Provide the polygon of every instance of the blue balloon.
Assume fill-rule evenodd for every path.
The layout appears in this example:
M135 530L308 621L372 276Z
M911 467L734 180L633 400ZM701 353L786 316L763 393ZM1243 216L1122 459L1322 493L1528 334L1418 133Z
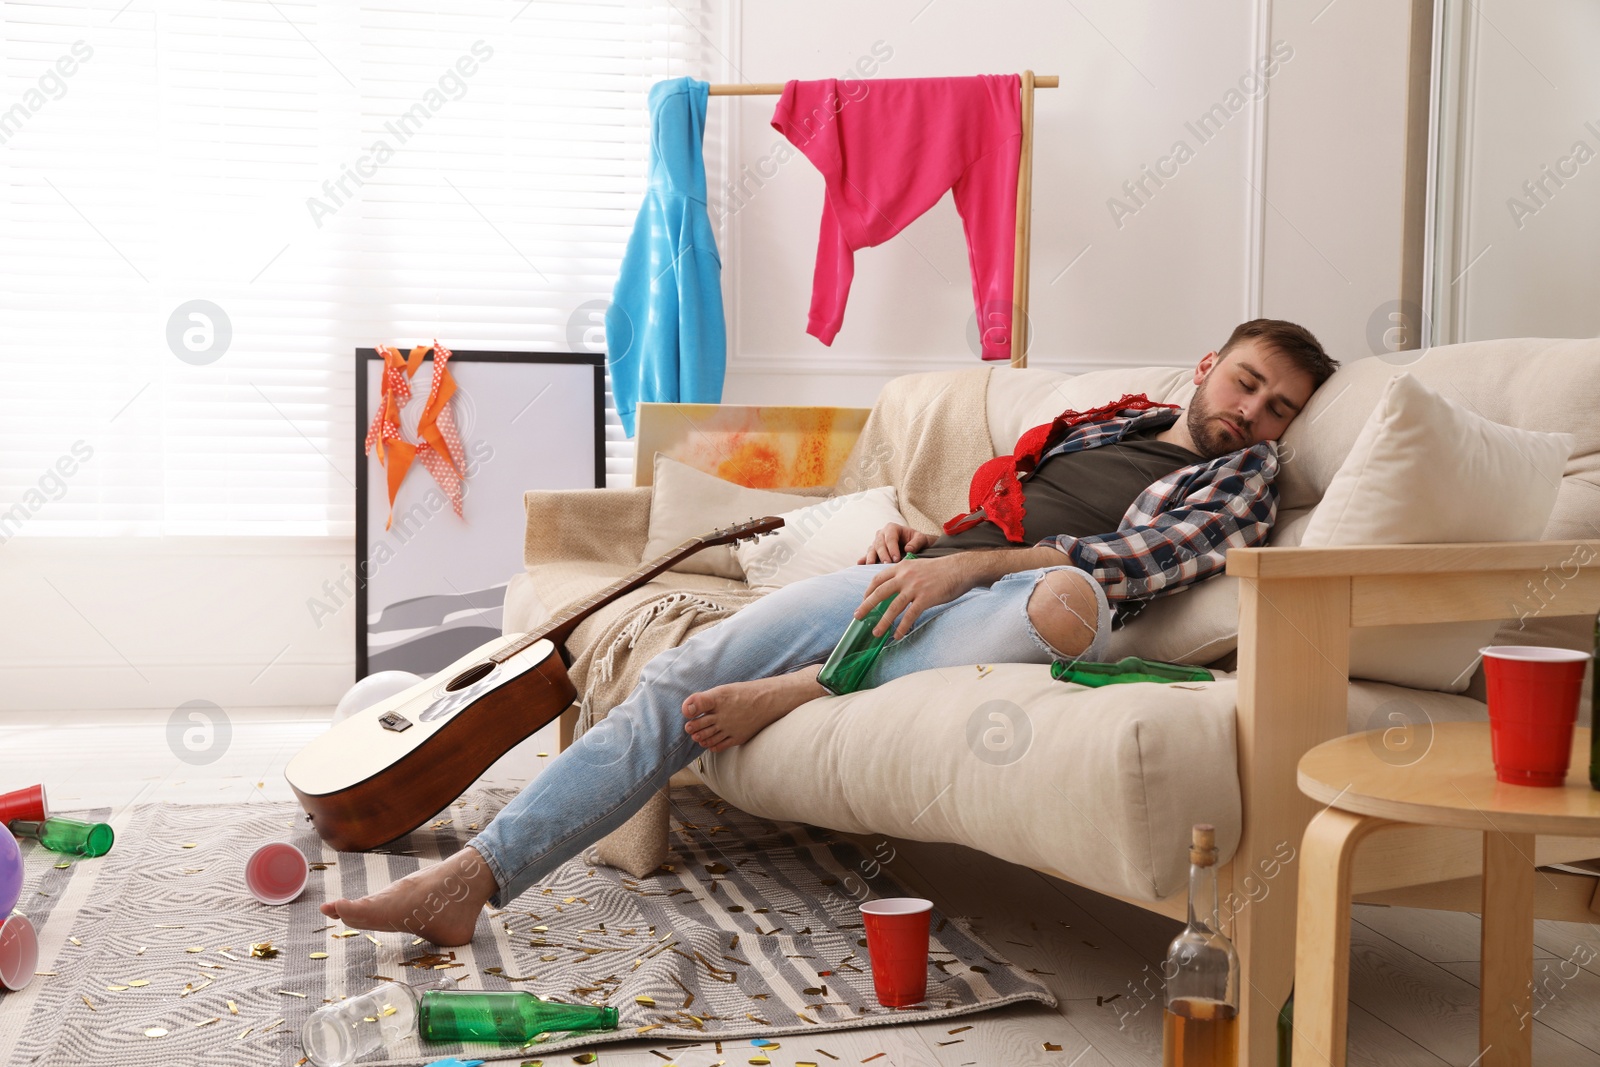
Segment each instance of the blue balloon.
M14 837L7 827L0 826L0 922L11 914L21 894L23 875L23 868L20 850Z

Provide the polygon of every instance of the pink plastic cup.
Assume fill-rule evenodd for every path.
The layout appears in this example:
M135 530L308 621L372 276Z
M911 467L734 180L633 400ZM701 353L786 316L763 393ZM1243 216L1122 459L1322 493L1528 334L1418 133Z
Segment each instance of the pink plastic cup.
M286 842L271 842L255 850L248 859L244 869L245 883L252 895L263 904L278 905L291 902L303 891L309 877L309 865L306 857L298 848Z
M1581 689L1589 654L1576 650L1539 646L1488 646L1483 649L1492 753L1497 779L1505 783L1529 786L1562 787L1568 772Z
M35 930L30 921L24 916L13 914L0 925L0 988L13 991L21 990L31 981L38 963L38 943Z
M870 963L877 998L881 1006L894 1007L913 1005L926 999L929 946L929 924L932 902L926 899L905 897L874 900L861 905Z

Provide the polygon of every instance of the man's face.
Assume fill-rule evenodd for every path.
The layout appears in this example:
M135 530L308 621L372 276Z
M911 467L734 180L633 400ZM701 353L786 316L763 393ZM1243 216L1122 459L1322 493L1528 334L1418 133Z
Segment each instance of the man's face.
M1265 441L1278 439L1314 393L1313 379L1260 340L1252 337L1235 345L1224 358L1210 352L1196 370L1203 377L1187 409L1187 428L1200 453L1210 459Z

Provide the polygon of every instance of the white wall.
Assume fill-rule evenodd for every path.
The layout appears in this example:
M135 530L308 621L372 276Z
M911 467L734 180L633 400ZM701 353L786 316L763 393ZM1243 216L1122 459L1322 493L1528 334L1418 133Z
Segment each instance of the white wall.
M1103 0L897 0L879 4L729 0L726 80L775 81L843 75L880 40L892 51L877 76L912 77L1022 70L1061 75L1062 88L1038 92L1033 245L1033 365L1080 372L1105 366L1192 365L1239 321L1258 313L1297 319L1315 331L1338 359L1367 355L1367 319L1399 290L1408 6L1388 0L1340 0L1330 5L1268 0L1132 5ZM0 601L12 609L0 655L0 709L40 712L107 707L166 709L199 698L225 708L333 703L353 679L353 604L318 625L307 605L353 556L350 541L284 542L221 539L52 541L18 538L0 547ZM978 365L963 336L972 311L964 238L949 199L884 247L863 251L843 330L831 349L803 333L823 186L809 163L796 156L731 216L723 247L732 339L726 401L869 405L886 379L915 369ZM1185 126L1233 90L1276 39L1294 52L1271 80L1262 117L1245 105L1204 145ZM719 101L711 121L728 123L731 171L757 163L779 142L769 123L773 97ZM1140 206L1121 187L1183 139L1195 155ZM1106 203L1115 196L1139 209L1118 225Z
M1593 58L1600 37L1600 6L1588 0L1548 0L1532 5L1503 0L1478 0L1482 14L1468 34L1463 97L1457 242L1444 281L1459 278L1444 336L1461 341L1520 336L1593 336L1600 333L1600 132L1600 67Z
M915 0L867 5L832 0L800 6L754 1L737 5L728 78L755 81L842 76L878 42L893 50L877 77L918 77L1022 70L1061 75L1062 88L1037 93L1032 274L1033 366L1082 371L1101 367L1194 363L1246 318L1261 314L1298 320L1318 334L1338 359L1369 355L1365 324L1375 307L1399 295L1408 12L1392 0L1342 0L1318 17L1319 4L1241 0L1175 5L1128 5L1105 0L1005 0L993 3ZM732 320L727 402L869 404L885 379L910 370L977 364L964 335L973 309L961 226L949 197L893 241L861 253L844 326L831 349L804 333L822 192L821 178L798 154L736 206L728 221L724 258ZM769 126L774 99L750 96L727 104L735 176L772 155L782 137ZM1121 186L1172 153L1180 140L1194 152L1152 195L1134 201ZM1276 44L1278 61L1259 105L1237 89ZM1202 143L1192 124L1215 103L1238 107L1219 132ZM1117 218L1107 203L1115 197L1136 211Z

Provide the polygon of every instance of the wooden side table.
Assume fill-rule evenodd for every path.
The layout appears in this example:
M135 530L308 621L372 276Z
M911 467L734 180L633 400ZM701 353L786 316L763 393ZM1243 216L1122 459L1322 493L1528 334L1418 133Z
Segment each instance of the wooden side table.
M1353 734L1326 742L1306 753L1298 765L1298 784L1303 793L1329 806L1312 819L1304 835L1299 880L1293 1056L1295 1067L1344 1067L1346 1050L1352 867L1359 842L1375 830L1398 824L1481 830L1484 834L1480 1007L1480 1067L1529 1067L1532 1057L1531 1005L1533 969L1534 839L1537 834L1592 836L1600 833L1600 795L1588 782L1590 731L1576 729L1567 781L1560 789L1501 784L1494 777L1488 723L1436 723L1427 752L1403 766L1384 759L1368 734Z

